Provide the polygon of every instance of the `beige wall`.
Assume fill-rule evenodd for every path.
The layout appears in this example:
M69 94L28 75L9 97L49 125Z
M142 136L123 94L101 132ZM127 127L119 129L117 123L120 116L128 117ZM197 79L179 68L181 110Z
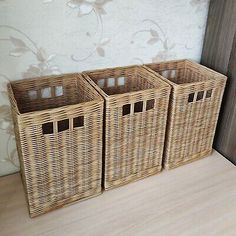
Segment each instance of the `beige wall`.
M82 70L142 63L181 58L188 58L199 61L202 48L203 37L205 29L209 0L107 0L0 0L0 152L0 176L18 171L19 167L8 100L6 94L6 81L51 74L77 72Z

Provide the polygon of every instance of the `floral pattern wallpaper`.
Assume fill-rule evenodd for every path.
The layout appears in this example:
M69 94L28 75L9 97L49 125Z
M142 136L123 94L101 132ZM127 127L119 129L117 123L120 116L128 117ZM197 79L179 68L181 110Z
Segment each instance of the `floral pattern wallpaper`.
M201 53L207 17L209 0L131 0L127 1L119 0L23 0L0 0L0 151L0 176L19 171L19 163L16 150L15 139L11 115L6 88L6 84L10 81L25 78L29 78L47 75L74 72L79 72L83 70L163 61L164 60L187 58L199 61Z

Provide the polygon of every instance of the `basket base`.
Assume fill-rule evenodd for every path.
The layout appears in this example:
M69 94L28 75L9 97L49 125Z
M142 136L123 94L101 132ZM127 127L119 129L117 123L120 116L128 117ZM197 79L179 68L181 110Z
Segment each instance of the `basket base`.
M90 195L82 198L79 196L70 197L70 198L62 200L62 201L55 206L43 211L44 212L36 213L38 214L30 212L30 208L29 210L29 214L31 218L35 218L36 217L44 214L55 210L61 208L69 206L83 201L97 196L102 194L102 189L100 188L96 190L95 190L93 195ZM29 209L29 206L28 207Z
M176 163L164 163L163 169L164 168L166 170L170 170L186 164L192 163L193 162L199 160L208 156L212 153L212 149L210 149L194 155L192 157L185 161L183 161Z
M112 182L105 181L104 186L105 184L104 189L105 191L113 189L128 184L132 182L136 182L137 181L153 175L160 173L162 169L162 166L156 166L156 167L140 172L129 176L122 179L117 180Z

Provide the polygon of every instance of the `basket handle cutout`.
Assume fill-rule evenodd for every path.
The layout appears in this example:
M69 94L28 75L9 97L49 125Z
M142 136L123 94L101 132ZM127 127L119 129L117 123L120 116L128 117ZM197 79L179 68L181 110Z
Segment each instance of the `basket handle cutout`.
M63 96L64 92L63 91L63 86L55 86L55 95L56 97Z
M141 102L136 102L134 105L134 113L142 112L143 110L143 101L139 101Z
M114 87L115 85L115 78L108 78L107 83L107 87Z
M126 78L122 76L123 77L120 77L116 78L117 82L117 85L120 86L124 86L125 84L125 82Z
M188 97L188 103L192 103L194 100L194 93L190 93Z
M132 114L134 113L138 113L146 111L153 109L154 109L155 105L155 99L152 99L148 100L146 102L140 101L133 104L129 104L123 105L122 110L122 115L124 116L130 114L131 114L131 109L133 110Z
M122 114L124 116L130 114L131 110L131 104L125 104L127 105L123 105L123 109Z
M100 88L109 87L120 86L124 86L125 84L126 78L122 76L121 77L113 78L113 77L105 79L101 79L97 80L97 84Z
M166 78L170 77L169 76L169 70L163 70L161 73L162 76Z
M43 134L52 134L53 132L53 122L47 122L49 123L42 124L42 128Z
M197 97L196 101L202 100L204 96L204 91L200 91L197 93Z
M212 95L212 89L208 90L207 90L206 94L206 98L210 98Z
M28 95L30 99L30 100L34 100L37 99L37 91L35 90L30 90L29 92L28 90Z
M49 87L42 88L41 90L32 90L28 91L28 96L30 100L35 100L40 98L44 99L47 98L51 98L55 96L57 97L62 96L63 96L64 92L63 91L63 86L59 85L61 86Z
M72 130L74 128L83 127L84 125L84 116L78 116L78 117L71 119L67 119L56 122L53 125L53 122L50 122L42 124L42 131L44 135L47 134L51 134L64 131L67 130Z
M169 69L171 70L165 70L161 71L161 75L166 78L169 79L167 78L172 78L172 79L176 77L176 71L174 68L173 70Z
M101 88L103 88L105 84L105 79L99 79L97 82L98 86Z
M212 97L212 94L213 90L211 89L206 91L201 91L193 93L190 93L188 97L188 103L191 103L195 101L205 100L206 99ZM195 95L196 93L196 97Z
M45 87L47 88L42 88L41 91L41 98L51 98L52 96L51 91L51 87Z
M176 70L171 70L170 77L171 78L175 78L176 76Z
M146 107L146 111L153 109L154 109L155 103L155 99L150 99L152 100L147 100Z
M57 126L58 124L58 132L61 132L69 129L69 119L65 119L65 120L58 121Z
M79 127L83 127L84 125L84 116L79 116L73 119L73 126L74 128Z

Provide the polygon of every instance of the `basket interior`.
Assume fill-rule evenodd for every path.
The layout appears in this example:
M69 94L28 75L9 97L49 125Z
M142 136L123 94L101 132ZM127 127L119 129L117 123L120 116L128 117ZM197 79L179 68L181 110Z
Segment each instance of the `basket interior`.
M212 72L201 69L201 65L186 61L182 61L178 62L170 62L157 64L153 64L147 65L148 67L162 75L165 78L176 84L185 84L190 83L208 81L206 80L212 79L213 75L213 73Z
M155 88L154 84L151 83L147 78L148 75L149 77L149 73L141 68L137 67L132 67L128 68L116 68L112 69L100 70L86 73L104 92L108 95L122 94L137 91Z
M42 110L81 103L90 101L96 99L97 96L94 92L89 86L90 86L84 79L77 75L63 75L65 76L51 77L40 78L34 79L30 79L12 82L11 85L13 92L15 98L20 112L23 113Z

